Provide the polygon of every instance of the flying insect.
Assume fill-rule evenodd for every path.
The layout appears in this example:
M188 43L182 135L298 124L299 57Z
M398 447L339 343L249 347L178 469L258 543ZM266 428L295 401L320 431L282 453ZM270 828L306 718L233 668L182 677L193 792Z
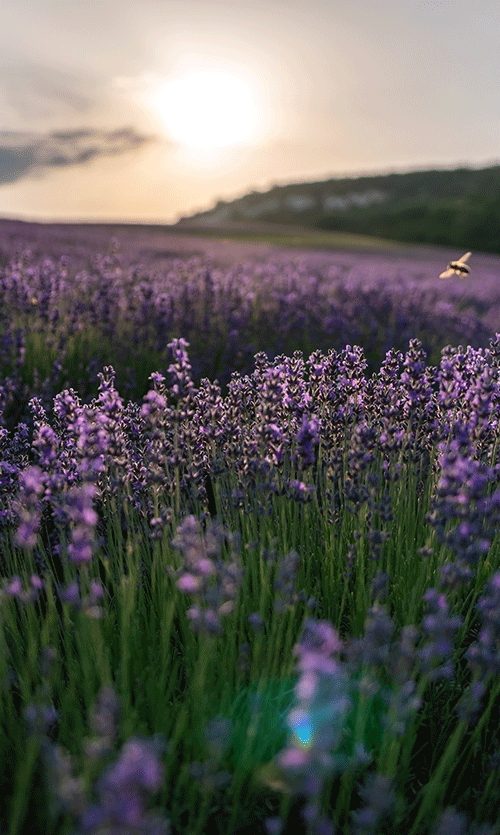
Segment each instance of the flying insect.
M465 263L471 255L471 252L467 252L460 258L458 260L449 262L445 271L440 274L439 278L443 279L451 277L454 274L458 275L463 279L470 271L470 267Z

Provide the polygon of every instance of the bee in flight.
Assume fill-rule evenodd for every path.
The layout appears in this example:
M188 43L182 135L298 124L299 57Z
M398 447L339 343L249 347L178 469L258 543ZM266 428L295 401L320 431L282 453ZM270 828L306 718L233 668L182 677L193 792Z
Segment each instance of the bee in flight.
M454 273L463 278L470 272L470 267L465 263L471 255L471 252L467 252L460 258L458 260L449 262L445 271L440 274L439 278L443 279L451 277Z

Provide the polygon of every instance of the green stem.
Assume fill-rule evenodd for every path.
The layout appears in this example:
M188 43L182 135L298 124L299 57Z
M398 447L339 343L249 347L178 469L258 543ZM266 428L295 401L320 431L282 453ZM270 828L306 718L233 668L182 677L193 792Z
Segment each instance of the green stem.
M30 787L40 749L40 742L38 738L34 736L27 740L21 767L17 773L17 777L10 811L8 835L18 835L21 831L27 810L30 791Z
M453 771L453 767L456 760L457 752L467 727L467 723L460 720L430 780L423 789L423 798L417 815L413 825L408 835L416 835L419 829L420 824L423 818L427 817L433 809L439 808L443 801L445 793Z

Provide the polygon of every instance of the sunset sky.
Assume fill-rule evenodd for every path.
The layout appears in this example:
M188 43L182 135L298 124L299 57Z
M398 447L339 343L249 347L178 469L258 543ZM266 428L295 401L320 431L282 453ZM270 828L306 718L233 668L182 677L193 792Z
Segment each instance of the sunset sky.
M229 199L279 183L324 179L339 175L461 164L491 164L500 160L500 3L480 0L425 1L401 0L112 0L0 0L0 216L36 220L108 220L172 222L189 213L212 206L217 199Z

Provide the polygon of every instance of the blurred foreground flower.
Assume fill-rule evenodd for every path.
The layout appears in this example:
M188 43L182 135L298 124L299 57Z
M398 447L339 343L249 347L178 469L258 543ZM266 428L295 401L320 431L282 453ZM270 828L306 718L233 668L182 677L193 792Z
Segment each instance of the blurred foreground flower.
M239 587L245 571L236 554L237 541L236 537L216 523L209 523L204 532L198 520L193 516L188 516L178 528L172 544L184 555L184 566L175 571L168 566L167 571L175 580L177 588L182 592L195 598L196 603L187 610L187 616L191 621L191 628L195 631L221 635L223 631L221 620L234 610ZM230 562L224 559L224 550L229 549Z

